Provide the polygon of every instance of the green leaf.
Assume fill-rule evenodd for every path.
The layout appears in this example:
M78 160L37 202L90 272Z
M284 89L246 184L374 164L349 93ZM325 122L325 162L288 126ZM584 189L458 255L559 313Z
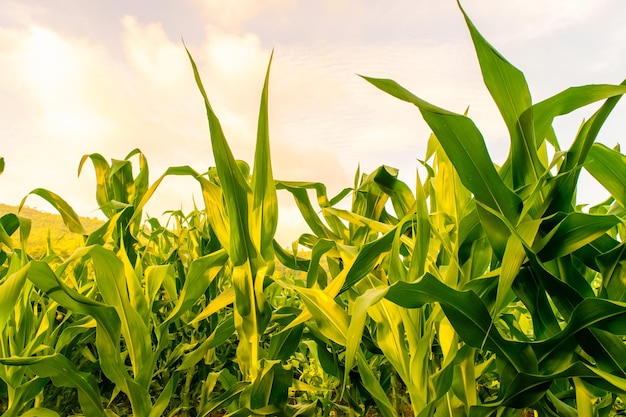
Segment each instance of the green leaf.
M240 395L251 383L241 381L236 383L231 386L223 393L217 397L212 399L202 408L198 414L201 417L206 417L210 416L213 411L219 410L226 405L232 401L238 398Z
M340 292L344 292L351 288L373 270L374 266L379 262L380 258L383 254L391 249L395 237L395 233L393 230L378 239L363 246L357 255L357 256L347 273L344 284L343 284Z
M94 167L96 178L96 200L103 213L109 218L115 214L115 210L109 208L109 204L113 197L113 196L109 194L110 190L109 181L109 175L111 168L105 158L101 154L95 153L94 154L84 155L81 159L78 169L78 176L80 176L85 162L90 159Z
M88 415L99 416L106 417L100 398L100 393L94 376L90 373L79 371L70 360L60 354L42 356L25 358L0 358L0 363L12 366L27 366L36 374L42 377L49 377L57 387L71 387L78 389L78 398L83 412Z
M154 304L158 299L157 295L163 283L174 279L175 274L173 266L171 265L152 265L147 267L144 273L144 291L148 309L151 310Z
M280 409L285 408L288 399L289 389L291 387L293 376L293 371L284 367L280 361L274 361L262 360L260 367L260 375L249 387L250 408L256 410L261 409L267 406L274 406Z
M397 178L398 174L398 170L388 166L380 166L373 174L373 180L385 193L389 195L397 217L401 218L407 215L414 207L415 203L415 199L409 187Z
M498 174L490 157L481 134L472 121L465 116L453 113L435 106L414 95L392 80L362 77L375 86L393 96L417 106L425 120L433 131L458 172L462 182L475 196L478 201L501 214L511 222L516 223L519 213L521 202L520 198L506 186Z
M20 415L20 417L60 417L60 415L54 411L47 409L39 407L35 407Z
M541 220L529 220L520 224L517 229L517 233L511 235L507 243L502 262L495 305L494 306L494 317L498 314L505 305L505 301L514 281L517 277L521 267L526 257L526 252L525 247L529 247L532 245L541 225Z
M432 302L439 302L455 330L465 343L473 347L490 350L496 353L500 358L504 359L519 371L528 370L532 372L537 372L537 361L528 345L511 341L504 339L492 322L489 312L482 300L473 291L457 291L443 284L430 274L427 273L420 281L411 284L400 281L389 287L386 298L399 305L408 308L417 308Z
M547 137L550 128L554 120L557 116L564 115L587 105L597 102L597 101L626 93L626 85L612 85L602 84L600 85L588 85L569 88L532 106L532 108L526 111L533 114L534 126L536 138L540 141Z
M369 391L377 405L379 410L384 417L397 417L397 414L387 395L378 381L360 350L357 354L357 361L359 372L363 381L365 388Z
M179 371L189 369L205 358L208 351L226 342L233 334L235 330L234 318L232 314L229 314L219 323L213 333L212 333L194 350L183 357L181 365L176 369Z
M590 243L607 232L607 231L621 222L619 218L615 216L594 215L583 213L570 213L555 227L550 232L539 244L540 249L537 253L540 259L544 261L557 258L572 253Z
M531 107L531 96L523 73L512 65L482 37L459 3L471 35L480 65L483 79L495 102L498 107L508 129L511 139L511 159L514 190L526 185L535 183L545 170L538 158L532 118L534 113L526 111Z
M291 287L297 291L316 323L323 335L338 344L346 346L346 337L348 333L349 319L346 311L340 306L324 291L317 289L310 289L298 287Z
M277 333L272 334L268 353L268 358L271 360L280 360L287 361L294 353L299 346L305 325L301 324L294 327L283 330Z
M558 212L570 212L575 202L575 196L579 174L582 167L595 140L606 120L617 104L622 95L609 97L605 102L581 127L564 160L555 179L551 184L550 193L546 198L548 206L545 211L544 218Z
M152 358L147 358L146 346L150 341L150 337L141 329L146 327L136 312L129 315L135 318L130 325L126 319L123 327L119 312L125 313L128 309L129 301L119 303L115 301L116 293L123 299L125 288L118 293L116 289L119 284L123 285L124 276L119 259L102 247L93 246L77 250L62 266L59 273L68 265L84 256L93 256L97 279L107 294L106 299L117 305L117 309L112 306L91 299L70 288L50 268L44 261L32 261L28 275L28 279L52 299L70 311L91 316L96 320L96 344L102 372L128 396L136 415L147 415L151 408L150 397L146 386L142 386L133 380L128 373L125 359L128 354L121 352L120 341L123 334L135 369L135 375L139 378L152 372ZM141 357L144 362L138 363L137 357ZM102 255L106 252L111 255Z
M204 100L211 138L211 142L218 174L224 195L225 202L230 223L230 243L228 251L232 262L236 266L242 265L249 260L254 261L257 256L257 250L253 245L250 234L249 225L249 211L248 196L252 191L236 162L226 140L219 121L210 104L196 65L188 50L186 51L192 66L196 83Z
M148 417L158 417L163 416L164 412L169 404L175 388L178 382L178 373L173 373L172 377L168 381L166 385L162 390L156 402L154 403L152 408Z
M428 256L431 236L431 227L427 205L426 196L424 189L420 181L419 175L416 170L417 179L416 184L416 207L417 221L415 244L409 269L408 275L412 277L418 277L422 276L425 270Z
M134 149L124 158L127 160L135 155L139 155L139 172L135 178L132 185L131 192L128 197L128 202L134 206L137 206L149 188L149 172L147 160L144 154L138 149Z
M19 225L19 217L12 213L8 213L0 217L0 225L4 230L9 237L18 229Z
M197 180L201 187L203 197L207 213L207 217L213 231L217 237L222 247L225 248L230 248L230 234L226 212L223 205L223 200L222 191L219 186L211 182L189 166L169 167L162 176L157 179L144 194L141 200L136 207L133 217L130 221L136 220L136 216L139 216L142 210L164 179L168 176L189 176Z
M361 342L367 316L367 309L374 304L380 301L387 293L388 287L377 289L369 289L355 300L348 329L346 343L345 370L343 382L343 390L347 384L349 373L354 365L359 346Z
M258 129L254 163L254 169L252 177L252 189L253 193L251 230L253 239L260 250L263 258L266 262L273 262L274 258L273 245L272 245L278 222L278 206L275 183L273 178L269 142L268 113L268 85L273 52L271 54L263 88L258 121Z
M602 276L602 287L609 299L624 302L626 301L626 282L623 280L626 275L626 244L622 243L621 245L597 258L598 263Z
M6 277L0 285L0 306L3 306L0 309L0 330L4 331L6 325L9 319L14 312L14 308L23 290L30 265L27 265ZM17 262L18 260L16 254L12 258L12 262Z
M319 183L308 183L281 181L277 181L276 186L277 190L285 190L291 193L297 206L301 213L303 219L314 233L319 237L335 240L340 238L322 222L311 202L307 190L310 189L315 189L317 193L318 203L321 207L326 207L330 205L326 195L326 189L324 185Z
M31 191L27 196L23 198L19 206L20 211L29 195L38 195L49 203L58 211L69 230L75 233L86 235L87 234L80 221L78 216L68 203L58 195L50 191L40 188L38 188Z
M622 207L626 207L626 156L615 150L610 149L604 145L596 143L591 148L587 159L584 165L585 169L603 186L610 192L612 197L620 203Z
M496 255L501 258L509 235L508 228L505 222L512 224L517 223L522 205L520 197L508 188L498 173L490 157L482 136L472 120L462 115L456 114L435 106L419 98L392 80L363 77L368 81L380 89L395 97L413 104L418 107L423 117L434 133L457 172L462 183L469 191L473 193L478 204L478 210L483 226Z
M166 326L191 308L198 300L205 291L216 276L223 268L228 258L226 251L222 249L192 261L189 267L184 285L180 292L178 301L162 325Z
M547 375L541 375L520 373L516 377L505 393L503 403L507 406L517 408L522 408L534 403L544 396L549 387L553 381L559 378L570 377L581 377L591 383L602 380L606 383L606 387L614 390L618 392L622 392L626 391L626 379L617 377L586 364L577 362L560 371Z

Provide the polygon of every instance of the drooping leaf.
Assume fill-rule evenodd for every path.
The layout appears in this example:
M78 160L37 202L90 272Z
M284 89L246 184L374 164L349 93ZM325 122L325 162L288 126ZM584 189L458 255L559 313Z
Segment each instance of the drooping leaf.
M490 210L479 210L485 231L491 242L497 255L502 256L508 237L507 228L503 223L504 218L513 224L517 223L521 208L521 198L507 186L499 175L490 157L481 134L471 119L465 116L453 113L435 106L419 98L392 80L379 79L363 77L368 81L380 89L400 99L416 105L419 109L424 119L433 131L457 171L462 182L467 189L473 193L478 203Z
M514 223L519 215L520 203L520 198L506 186L498 174L490 157L481 134L472 121L465 116L453 113L435 106L421 99L391 80L363 77L368 81L380 89L400 99L416 105L443 147L446 153L455 166L464 185L475 195L477 200L501 214Z
M595 240L605 233L611 228L620 223L620 219L615 216L608 216L594 215L583 213L570 213L542 240L538 254L539 258L545 261L572 253Z
M341 307L325 292L318 289L310 289L298 287L293 287L299 294L323 335L336 343L345 346L348 332L349 323L349 319L346 311Z
M571 87L553 96L533 105L532 109L528 109L527 112L532 112L536 138L540 141L547 136L554 119L558 116L564 115L585 106L601 100L626 93L626 85L612 85L602 84L600 85L588 85L575 87Z
M614 198L624 207L626 207L626 156L601 144L596 143L590 149L588 158L585 162L584 167L611 195Z
M69 204L58 195L45 189L38 188L31 191L27 196L23 198L19 206L20 210L23 207L28 195L38 195L49 203L58 211L69 230L75 233L86 235L87 234L80 221L79 217Z
M482 300L473 291L457 291L443 284L430 274L427 273L421 280L415 283L398 282L389 287L386 298L399 305L408 308L416 308L430 302L439 302L455 330L466 343L473 347L489 349L504 359L519 371L533 369L535 373L537 369L537 363L529 346L504 339L492 322L489 312Z
M13 366L28 366L36 374L42 377L49 377L56 386L76 388L78 391L78 396L79 402L84 413L95 416L106 416L100 397L100 392L94 376L90 373L79 371L70 360L60 354L56 353L51 355L22 358L0 358L0 363Z
M598 135L602 127L610 114L616 106L622 95L609 97L600 108L586 121L582 125L577 134L575 139L567 153L564 161L560 167L556 178L552 181L548 196L546 197L547 207L545 210L544 217L560 212L570 212L575 203L575 199L579 174Z

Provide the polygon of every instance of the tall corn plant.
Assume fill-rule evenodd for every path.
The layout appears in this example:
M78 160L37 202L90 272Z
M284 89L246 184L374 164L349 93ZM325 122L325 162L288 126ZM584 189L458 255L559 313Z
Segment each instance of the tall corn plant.
M211 106L193 58L188 54L198 87L204 100L211 137L211 142L216 164L217 177L222 193L226 231L223 242L232 267L232 283L234 290L235 323L240 340L237 351L238 361L245 379L252 381L259 377L261 356L259 352L260 339L269 321L271 312L263 293L265 276L272 276L274 265L274 253L272 245L277 224L278 214L277 201L270 160L267 103L269 75L269 67L266 75L261 101L255 158L252 175L250 179L235 159L227 143L219 121Z
M276 188L272 173L269 143L268 113L267 109L270 60L262 92L253 170L250 176L235 159L227 143L219 121L211 106L193 58L188 53L198 87L204 100L211 137L211 142L216 164L216 178L221 188L226 232L223 241L224 247L228 254L234 295L234 315L238 338L237 359L244 381L250 384L240 390L239 410L234 415L298 413L303 410L287 411L288 388L292 386L291 371L284 367L279 359L265 360L268 354L262 351L261 340L271 320L272 310L264 293L267 279L273 276L275 267L274 237L278 219ZM205 409L205 415L216 406L218 402Z
M481 36L468 17L464 14L474 44L485 82L510 132L511 153L500 170L491 161L481 134L469 118L437 107L419 98L391 80L365 78L387 93L417 106L455 169L463 186L474 196L476 216L470 213L467 220L486 236L492 256L485 273L468 281L443 279L431 271L410 277L411 283L399 282L390 286L384 296L398 305L415 308L437 302L465 346L493 353L496 359L495 371L500 387L490 402L471 404L465 411L471 415L490 415L498 410L532 407L548 415L572 415L599 412L612 404L615 395L624 392L623 354L624 306L621 299L605 288L614 280L615 268L600 267L603 259L616 266L621 258L623 211L619 206L584 214L575 207L577 177L588 160L589 169L610 191L619 189L617 178L624 175L623 158L599 145L592 145L601 126L626 87L615 85L595 85L571 88L533 106L523 74L508 62ZM583 124L569 150L561 153L551 125L554 118L596 101L609 98L598 111ZM506 312L517 303L529 312L532 324L528 337L520 330L520 321ZM610 170L596 161L607 157L616 164ZM549 145L557 149L552 161L547 160L546 149ZM599 282L600 290L592 287Z

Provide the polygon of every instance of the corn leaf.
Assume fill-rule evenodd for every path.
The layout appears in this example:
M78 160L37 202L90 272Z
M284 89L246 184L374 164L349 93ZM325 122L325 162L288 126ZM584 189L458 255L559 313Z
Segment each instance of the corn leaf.
M3 308L0 308L0 330L4 331L6 325L9 319L14 313L14 307L18 301L23 290L27 275L29 271L29 265L27 265L12 273L7 277L3 281L0 285L0 304ZM19 262L17 255L12 255L12 262Z
M473 347L489 349L508 362L517 370L532 369L537 370L537 361L527 345L506 340L494 326L488 311L482 300L473 291L457 291L440 282L430 274L427 273L420 281L411 284L403 282L398 282L390 286L386 298L399 305L408 308L417 308L429 302L439 302L446 315L461 338L469 345Z
M258 129L254 163L254 169L252 177L252 188L253 194L251 231L253 240L261 252L263 259L267 262L273 262L274 256L272 244L278 223L278 206L275 183L273 178L269 142L268 111L268 86L272 56L270 56L262 93L258 122Z
M541 250L538 251L539 258L544 261L557 258L572 253L595 240L607 232L607 231L621 222L619 218L615 216L610 216L594 215L583 213L570 213L555 227L550 232L540 243Z
M41 356L26 358L0 358L0 363L13 366L27 366L36 374L42 377L49 377L57 387L71 387L77 389L79 402L83 411L89 415L106 417L100 398L100 393L94 376L90 373L79 371L70 360L60 354L55 354L51 355Z
M164 322L165 325L179 317L184 313L188 311L191 306L195 304L216 276L223 268L228 258L227 252L223 249L202 257L195 260L190 264L186 279L182 289L180 292L178 301Z
M398 417L396 411L371 369L367 361L361 352L357 352L357 362L359 371L366 389L369 391L377 405L380 412L384 417Z
M257 251L252 242L249 229L249 210L248 195L252 193L251 189L238 166L228 145L222 130L221 125L210 104L195 63L188 50L187 51L193 70L196 83L204 100L211 137L211 142L218 174L224 195L225 202L230 223L230 244L228 250L230 259L235 266L241 266L249 260L256 261Z
M137 416L148 416L151 406L148 390L140 385L131 378L126 369L126 365L120 349L120 340L123 332L120 317L114 307L93 300L81 294L70 288L50 269L49 265L42 261L33 261L30 265L28 279L51 298L69 310L93 317L97 321L96 334L96 345L103 373L123 391L127 394ZM110 275L109 269L105 262L105 269L100 271L109 279L116 281ZM89 247L74 255L78 259L84 253L89 251ZM128 345L134 342L128 335L128 328L125 332ZM149 363L147 360L143 365L150 371ZM144 339L144 344L151 339ZM67 262L75 261L71 258ZM98 250L106 250L102 248Z
M537 145L535 138L533 122L533 112L526 112L532 106L530 93L523 73L513 66L484 39L469 18L459 3L460 8L464 16L472 38L484 81L501 113L509 132L511 140L511 163L513 178L513 188L517 189L527 184L535 183L545 170L537 156Z
M531 247L541 224L541 220L530 220L520 224L517 229L518 234L512 234L508 242L504 253L498 285L496 300L494 307L494 317L498 314L504 306L505 300L512 286L513 282L516 278L523 263L526 258L526 252L525 247Z
M23 207L28 195L37 195L45 200L53 206L58 211L69 230L77 234L87 235L87 233L83 227L78 216L68 203L58 195L50 191L40 188L38 188L31 191L27 196L23 198L19 206L20 210Z
M197 180L201 187L203 197L208 220L222 247L225 248L230 248L230 234L227 215L223 205L222 192L219 186L211 182L197 172L189 166L169 167L162 176L157 179L144 194L137 206L134 215L139 216L142 210L164 179L168 176L189 176ZM135 217L130 220L135 220Z
M472 121L467 117L444 110L429 103L412 94L394 81L390 80L362 77L375 86L399 99L416 105L431 128L458 172L462 182L476 197L478 201L500 213L511 222L515 223L518 217L521 202L519 197L506 186L498 174L490 157L481 134Z
M617 200L623 207L626 207L626 156L617 151L610 149L604 145L595 143L591 148L587 159L584 165L585 169L601 184L610 192L611 196Z
M342 308L325 292L318 289L310 289L298 287L293 287L299 294L323 335L333 341L341 345L345 346L346 344L349 325L349 319L346 311Z
M101 154L95 153L94 154L84 155L81 159L78 169L78 176L79 176L87 159L91 160L94 167L96 178L96 200L99 206L107 217L111 217L115 212L108 205L113 196L109 194L110 190L109 181L110 166L104 157Z
M547 137L555 117L567 114L580 108L598 101L626 93L626 85L615 85L601 84L599 85L588 85L575 87L571 87L553 96L533 105L531 109L526 110L526 112L532 112L533 116L535 134L538 142Z
M548 204L543 217L551 215L558 212L571 212L573 206L577 188L577 183L580 171L598 135L600 130L622 96L618 95L608 98L603 104L582 126L577 134L575 139L568 151L564 162L559 169L558 174L550 189L550 194L546 199Z

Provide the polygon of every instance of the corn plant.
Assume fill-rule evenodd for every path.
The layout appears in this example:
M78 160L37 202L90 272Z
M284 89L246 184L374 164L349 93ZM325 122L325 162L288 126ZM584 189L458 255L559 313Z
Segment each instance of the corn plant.
M476 214L469 219L486 236L492 256L487 270L480 277L451 281L443 280L431 272L411 277L412 283L399 282L390 286L385 298L405 307L416 307L437 301L464 345L495 354L495 367L485 369L498 375L500 387L493 399L482 404L467 400L466 412L471 415L490 415L500 409L520 409L532 407L548 415L597 413L612 405L616 395L623 392L625 380L621 363L624 308L622 300L592 287L598 281L601 289L610 282L614 272L600 267L601 259L609 258L614 265L622 246L623 209L598 210L594 213L582 213L575 205L577 178L589 155L612 158L616 162L610 169L591 160L590 169L603 184L612 183L625 172L622 160L600 145L592 145L602 124L626 88L620 85L595 85L572 88L533 105L523 75L488 44L465 15L486 85L498 107L509 130L511 141L510 156L499 170L490 159L481 134L469 118L444 110L426 102L390 80L365 78L387 93L417 106L453 165L463 186L474 196ZM583 124L569 150L561 153L551 123L555 117L602 99L607 99L597 112ZM521 331L520 319L507 311L514 305L521 306L531 317L530 337ZM553 146L556 151L552 161L547 160L547 146Z
M52 204L72 232L82 236L83 245L65 260L50 251L41 260L29 257L29 220L13 213L0 217L0 411L6 416L115 415L152 416L335 416L339 415L428 416L620 415L626 388L626 301L624 240L626 157L617 149L594 143L605 121L626 89L626 84L576 86L533 104L524 75L488 44L462 9L483 76L510 134L510 154L501 166L494 165L480 131L466 114L456 114L426 102L393 81L362 77L379 89L415 106L433 131L414 186L399 180L397 170L387 165L365 174L357 170L352 186L329 198L324 183L273 179L269 145L268 98L270 59L261 96L254 164L235 160L190 53L188 58L206 110L215 165L202 174L188 166L171 167L150 184L147 159L139 149L109 163L100 153L83 156L78 171L90 160L96 173L96 202L107 219L98 230L87 234L74 210L55 192L39 188L30 192ZM191 177L200 187L203 203L189 212L167 211L167 219L143 218L143 209L163 180L172 175ZM278 219L277 192L290 193L310 229L288 248L274 239ZM569 149L562 150L552 125L555 118L600 100L601 106L579 129ZM579 206L577 181L584 168L612 195L606 202L590 207ZM136 157L140 170L134 175L132 158Z

